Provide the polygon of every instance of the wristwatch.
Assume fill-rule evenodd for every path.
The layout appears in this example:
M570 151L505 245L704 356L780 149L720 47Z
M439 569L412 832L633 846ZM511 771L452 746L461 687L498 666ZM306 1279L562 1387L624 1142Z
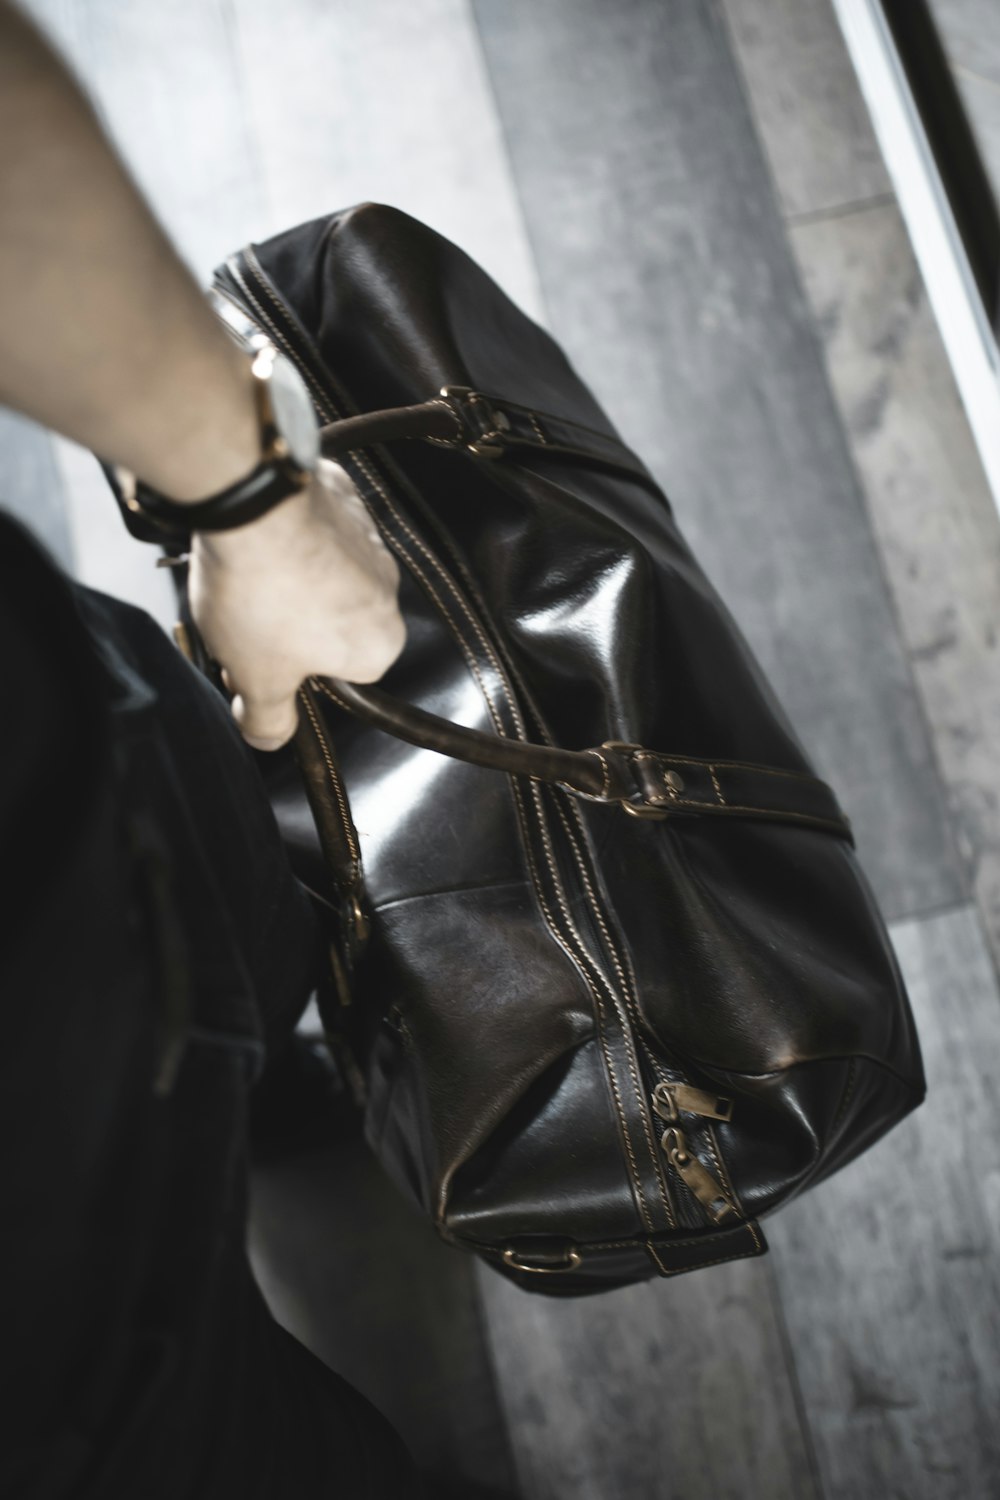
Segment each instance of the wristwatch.
M305 488L315 473L320 453L318 425L308 388L294 365L263 335L255 335L250 344L250 366L260 434L261 457L252 470L229 487L201 501L182 503L169 499L120 466L110 467L109 474L127 518L152 524L152 528L164 542L185 541L191 532L216 532L237 528L259 518L284 500Z

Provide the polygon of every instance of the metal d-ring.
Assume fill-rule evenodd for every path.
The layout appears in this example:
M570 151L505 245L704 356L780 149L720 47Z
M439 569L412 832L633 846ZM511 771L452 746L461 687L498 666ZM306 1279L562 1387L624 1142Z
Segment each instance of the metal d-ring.
M578 1251L571 1249L567 1252L567 1258L563 1263L551 1266L543 1266L527 1263L519 1259L516 1252L510 1248L503 1252L503 1261L505 1265L522 1272L537 1274L556 1274L574 1269L581 1264L582 1258Z

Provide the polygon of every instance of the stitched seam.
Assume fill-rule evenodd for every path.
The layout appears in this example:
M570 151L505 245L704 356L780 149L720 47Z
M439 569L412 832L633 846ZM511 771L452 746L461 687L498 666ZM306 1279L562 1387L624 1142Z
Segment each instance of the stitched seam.
M708 768L712 783L717 797L720 804L727 805L720 785L715 766L710 764Z
M856 1087L857 1075L856 1058L851 1058L848 1067L848 1076L840 1103L830 1131L830 1141L834 1140L847 1110L848 1105Z
M618 438L570 418L549 412L542 412L541 415L559 426L573 427L593 437L605 445L628 454L632 459L637 456ZM489 395L482 395L481 399L487 400L492 406L499 406L530 419L538 414L532 410L501 396Z
M630 1014L632 1009L629 983L593 887L582 851L569 825L561 800L557 794L555 798L556 808L575 857L576 863L588 897L590 907L606 945L626 999L626 1013L622 1015L619 1000L612 987L608 986L622 1025L630 1071L636 1092L640 1115L653 1169L662 1195L666 1217L672 1228L676 1226L674 1212L662 1169L660 1155L645 1105L645 1096L638 1074L631 1033L630 1018L634 1023L636 1016Z
M329 420L335 420L336 414L332 409L327 395L308 366L302 369L283 334L271 324L271 333L293 361L313 391L317 405ZM241 287L248 301L254 306L265 321L270 322L266 311L248 286L245 277L234 260L229 263L229 270ZM271 290L258 266L258 281L264 292L278 309L282 316L286 316L286 311ZM252 255L252 250L249 246L244 253L249 259ZM256 265L256 256L252 258Z
M575 942L579 968L581 962L589 969L591 977L588 983L597 1008L600 1040L618 1110L627 1153L633 1168L633 1177L643 1219L651 1233L653 1228L633 1148L630 1129L606 1036L606 1020L599 996L591 981L595 974L599 983L603 980L571 918L560 884L558 870L537 788L533 786L535 809L546 858L557 897L567 927ZM382 496L398 523L449 586L487 656L492 661L502 685L503 669L479 625L446 572L402 517L376 478L368 470L371 481ZM493 705L475 661L459 635L459 640L491 709ZM524 736L525 730L521 715L511 694L505 694L515 722ZM532 868L543 911L551 927L553 920L551 912L541 897L537 867L532 857ZM425 579L426 586L446 618L452 618L437 593ZM517 794L515 800L527 844L530 837L523 821L523 803ZM498 734L506 737L494 709L492 715Z
M441 397L431 399L427 404L443 408L451 417L455 427L456 436L455 440L464 445L465 441L465 432L458 417L450 403ZM450 442L446 439L435 439L439 442Z
M652 1259L662 1275L666 1276L670 1274L660 1259L655 1246L650 1243L646 1247L648 1253Z
M546 857L557 895L568 925L576 941L579 957L589 969L592 976L596 973L599 982L605 985L614 1000L613 988L607 985L607 981L587 951L584 942L573 924L561 895L561 889L554 857L547 831L547 827L543 808L541 804L537 789L533 784L532 789L538 825L542 836ZM610 1079L618 1107L622 1131L630 1158L635 1163L629 1125L625 1113L620 1093L605 1040L605 1026L602 1006L596 992L593 988L592 981L588 981L600 1012L598 1019L602 1045L604 1051ZM654 1146L650 1147L655 1171L664 1195L664 1204L668 1222L675 1223L670 1200L661 1175L661 1166ZM475 583L459 560L460 570L470 592L484 614L488 617L489 611ZM636 1087L638 1107L648 1139L649 1126L646 1118L642 1100L633 1070L633 1081ZM635 1172L635 1184L638 1196L645 1210L645 1198L637 1168ZM519 710L512 704L517 722L522 734L526 732ZM570 841L577 856L577 865L580 865L579 853L571 836ZM522 817L522 827L527 845L529 836ZM542 739L551 744L551 739L543 730ZM520 815L522 805L519 793L516 798ZM627 1024L624 1031L627 1049L629 1042ZM551 914L542 903L547 917L551 921ZM605 757L601 757L602 765L606 765ZM651 1232L653 1225L647 1224ZM603 927L599 912L598 919ZM630 1057L630 1070L633 1064ZM613 948L609 939L609 948Z
M818 814L799 813L791 810L762 806L741 805L726 803L724 810L728 812L753 814L770 817L776 820L793 819L833 829L843 829L845 825L841 821ZM714 803L677 797L677 805L693 809L720 810L718 804Z
M535 415L533 412L528 412L528 418L533 429L538 439L541 444L547 444L548 440Z
M676 1239L666 1242L646 1237L633 1237L628 1239L613 1241L573 1241L574 1248L582 1252L600 1251L618 1248L652 1250L665 1249L686 1243L683 1239ZM457 1240L474 1248L482 1254L501 1257L503 1253L495 1245L456 1235ZM697 1235L696 1242L699 1246L711 1246L717 1242L729 1239L734 1231ZM762 1247L752 1220L738 1227L748 1230L756 1247L759 1251Z
M594 755L600 761L602 768L602 784L600 796L606 799L610 790L610 768L606 758L598 749L592 749L590 753Z
M803 780L830 791L829 785L821 779L804 772L793 771L751 763L716 759L711 762L704 759L680 755L664 751L656 753L660 759L673 763L692 765L703 767L711 765L723 770L729 769L744 770L776 777Z
M599 1250L621 1248L664 1249L684 1244L684 1239L677 1239L664 1243L654 1240L633 1238L625 1240L603 1242L582 1242L576 1247L582 1250ZM735 1231L731 1230L718 1233L713 1233L696 1236L698 1245L710 1246L720 1241L728 1240ZM752 1221L748 1220L738 1227L747 1229L753 1238L755 1246L760 1250L761 1244Z
M668 784L664 790L647 793L646 800L651 803L661 803L678 800L678 793ZM651 752L640 750L633 753L633 760L638 763L647 762L652 763L656 770L662 772L662 762L660 757Z
M627 1151L633 1166L635 1184L644 1221L652 1233L652 1228L633 1152L628 1123L606 1035L606 1022L600 997L592 982L593 966L562 897L554 856L541 808L536 805L536 813L553 884L567 925L575 940L578 950L574 966L580 969L582 963L591 969L591 977L584 976L594 1000L601 1045L618 1110ZM371 480L406 533L451 587L485 652L493 662L502 683L502 669L478 625L443 569L403 519L374 476L370 475ZM529 850L530 834L524 821L522 799L514 781L515 802L539 900L551 931L569 958L574 959L573 953L556 929L552 913L544 899L537 865ZM464 641L458 636L459 643L483 691L498 733L506 737L480 672ZM451 616L433 586L424 578L425 584L445 618L451 620ZM523 733L524 728L519 711L510 696L506 695L516 723ZM422 570L414 568L418 575L423 577Z
M574 935L582 957L593 975L605 985L614 1002L614 991L591 958L572 919L556 872L555 857L540 801L539 788L532 782L531 793L536 805L540 831L553 878L557 900L567 926ZM633 1170L633 1178L639 1202L641 1215L650 1233L654 1231L631 1138L631 1134L610 1052L606 1044L604 1020L604 1006L594 990L601 1018L600 1025L601 1038L610 1080L618 1106L627 1153ZM637 1086L632 1063L629 1057L629 1067L633 1074L633 1083Z
M535 883L536 892L552 933L586 983L592 997L598 1029L598 1037L605 1060L605 1066L615 1099L627 1153L633 1167L633 1177L642 1219L650 1233L655 1233L648 1211L632 1147L629 1130L613 1062L607 1039L605 1013L599 992L593 981L593 968L588 955L575 955L559 932L543 892L539 872L530 844L526 821L522 819L522 826L525 836L525 851ZM562 900L559 887L556 882L556 894L569 926L573 930ZM515 799L520 808L523 794L515 781L513 785ZM543 843L545 839L544 823L542 824Z
M637 1042L649 1054L649 1049L643 1038L643 1022L638 1005L638 982L624 946L620 949L612 940L590 883L581 851L577 850L577 863L591 899L591 905L610 952L621 983L628 1015L631 1020ZM676 1217L657 1142L650 1134L651 1128L645 1108L643 1095L640 1106L648 1146L663 1199L668 1221L672 1227L676 1227ZM567 801L578 826L581 841L585 841L585 830L582 815L576 801L570 797ZM577 849L577 842L566 823L561 803L556 803L571 845ZM628 969L628 978L623 971L623 966Z
M464 612L483 648L501 677L502 671L469 609L445 571L401 516L364 455L359 451L353 455L354 461L381 497L397 524L450 588L450 592ZM453 633L480 686L498 734L505 737L495 706L483 679L478 664L453 624ZM264 293L283 318L287 311L270 286L251 247L245 253L256 268L258 282ZM446 619L452 620L450 613L424 572L410 558L406 558L412 570L425 586ZM306 375L317 394L320 406L331 420L336 419L329 397L307 369ZM297 368L299 363L280 330L273 330ZM247 289L245 278L233 267L235 273L251 301L261 306ZM395 550L406 556L398 538L394 538Z
M746 1218L743 1208L734 1191L729 1173L723 1161L712 1121L705 1121L705 1128L706 1144L731 1205L739 1214L741 1218Z
M761 1250L760 1243L754 1235L755 1251L745 1249L735 1253L693 1265L685 1265L669 1271L663 1264L656 1252L654 1247L650 1246L650 1252L662 1275L667 1278L727 1263L743 1258L749 1258Z
M642 1022L638 1006L638 984L630 963L628 967L630 983L622 972L617 946L613 944L590 886L581 855L578 860L584 882L592 898L591 903L615 963L637 1038L642 1045ZM707 1122L708 1145L723 1184L730 1196L732 1205L742 1217L746 1217L722 1157L711 1122ZM670 1224L676 1224L669 1192L661 1172L660 1156L653 1142L649 1140L649 1128L647 1124L647 1138ZM571 798L569 804L575 815L582 839L584 835L582 816L576 804ZM576 842L567 825L566 832L575 848Z
M668 1221L672 1226L676 1223L669 1194L662 1175L662 1168L658 1152L648 1136L650 1128L644 1107L644 1100L635 1077L630 1057L630 1065L637 1094L637 1102L647 1139L654 1168L664 1199L664 1206ZM591 905L597 916L598 922L604 932L607 943L627 997L627 1005L630 998L628 985L623 976L616 951L611 941L601 915L596 905L596 900L582 864L580 853L572 836L567 829L572 847L576 856L576 863L581 872L590 895ZM485 615L489 616L489 610L475 582L459 559L459 567L463 578L471 594ZM605 985L614 1000L613 988L607 985L607 981L594 964L572 922L567 913L567 920L590 968L592 973L596 970L599 980ZM548 839L544 831L545 827L544 813L539 803L537 791L534 786L536 811L543 834L543 842L548 846ZM554 856L549 845L546 849L546 858L558 891L558 879L554 863ZM619 1101L622 1129L626 1140L630 1142L630 1134L628 1124L621 1107L620 1096L615 1085L615 1093ZM574 801L570 798L570 803L582 832L583 827L579 812ZM542 725L542 740L551 744L551 738ZM624 1028L627 1051L630 1041L627 1023ZM523 722L518 712L518 721L523 734L525 732ZM636 1186L640 1196L643 1192L637 1175ZM555 802L562 818L561 808L557 797ZM601 755L602 765L606 765L605 758ZM516 678L516 672L512 670L512 675ZM565 818L562 819L565 828ZM600 754L596 751L591 753Z
M300 698L305 708L328 769L341 816L342 822L355 869L355 880L360 876L361 868L360 851L356 841L353 824L335 763L321 723L307 695L300 691Z

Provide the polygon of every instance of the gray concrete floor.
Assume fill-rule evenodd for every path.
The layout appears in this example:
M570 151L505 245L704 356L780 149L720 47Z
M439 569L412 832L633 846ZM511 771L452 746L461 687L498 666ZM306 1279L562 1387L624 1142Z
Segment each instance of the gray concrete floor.
M278 1316L387 1408L426 1462L522 1500L726 1500L963 1500L1000 1494L999 1105L993 1065L1000 1043L1000 644L1000 531L898 211L827 0L388 0L180 0L163 7L112 0L33 0L100 101L111 130L199 277L236 246L365 197L397 203L458 241L557 336L669 492L691 541L743 626L800 732L861 830L861 855L886 912L922 1030L931 1092L927 1105L862 1160L770 1223L771 1257L574 1304L530 1299L442 1247L349 1146L259 1175L253 1234L257 1269ZM170 619L169 589L147 551L125 539L88 455L0 413L7 505L32 517L58 556L85 578Z

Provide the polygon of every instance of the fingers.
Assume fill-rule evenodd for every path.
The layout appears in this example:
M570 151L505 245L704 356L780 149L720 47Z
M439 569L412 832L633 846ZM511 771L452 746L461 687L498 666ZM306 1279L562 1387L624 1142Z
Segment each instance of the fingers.
M280 700L268 701L253 698L237 693L231 705L234 718L246 742L256 749L262 751L275 751L290 741L296 732L298 721L297 703L294 695Z

